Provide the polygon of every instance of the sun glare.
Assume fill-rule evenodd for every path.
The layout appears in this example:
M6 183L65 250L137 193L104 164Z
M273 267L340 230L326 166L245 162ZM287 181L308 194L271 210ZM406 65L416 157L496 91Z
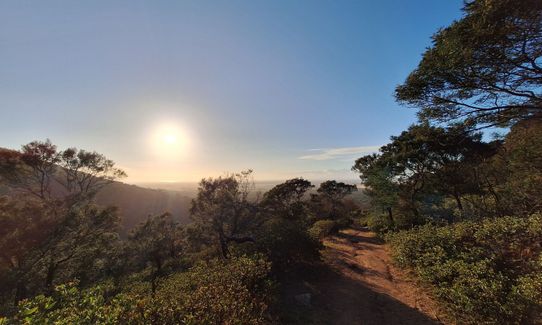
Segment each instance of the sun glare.
M178 125L170 123L157 126L152 137L151 146L155 154L162 159L176 159L186 155L188 140L185 130Z
M165 134L163 137L163 142L170 145L175 144L177 141L177 136L175 134L171 134Z

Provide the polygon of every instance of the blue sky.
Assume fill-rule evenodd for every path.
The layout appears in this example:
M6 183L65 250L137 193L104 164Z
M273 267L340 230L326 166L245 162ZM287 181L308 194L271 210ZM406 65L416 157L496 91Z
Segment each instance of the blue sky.
M254 169L256 179L283 179L300 176L312 179L356 177L349 170L355 158L371 151L415 122L415 111L394 103L393 90L417 64L433 33L461 16L462 1L411 0L355 1L137 1L7 1L0 1L0 146L14 148L35 139L49 138L61 148L72 146L99 151L117 162L129 175L128 182L157 181L191 181L248 168ZM164 136L175 140L163 142Z

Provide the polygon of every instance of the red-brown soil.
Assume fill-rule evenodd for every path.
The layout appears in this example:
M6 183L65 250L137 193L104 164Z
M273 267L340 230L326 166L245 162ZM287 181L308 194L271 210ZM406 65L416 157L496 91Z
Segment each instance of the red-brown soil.
M387 246L371 232L362 230L349 229L343 231L337 235L327 238L324 242L323 258L330 272L311 284L313 295L312 304L313 316L311 317L316 324L376 324L380 325L389 324L441 324L435 302L428 295L424 289L419 287L413 279L392 264Z

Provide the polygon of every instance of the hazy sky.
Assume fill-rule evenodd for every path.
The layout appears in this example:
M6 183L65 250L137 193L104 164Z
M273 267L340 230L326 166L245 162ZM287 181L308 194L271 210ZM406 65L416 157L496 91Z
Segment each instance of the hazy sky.
M0 146L14 148L35 139L50 139L62 149L70 146L99 151L115 161L129 173L128 182L155 181L191 181L249 168L254 169L256 179L281 179L302 176L312 179L356 177L349 170L355 158L372 151L415 121L414 110L395 104L393 90L417 64L433 33L460 17L461 0L441 0L275 1L181 1L84 1L2 0L0 7Z

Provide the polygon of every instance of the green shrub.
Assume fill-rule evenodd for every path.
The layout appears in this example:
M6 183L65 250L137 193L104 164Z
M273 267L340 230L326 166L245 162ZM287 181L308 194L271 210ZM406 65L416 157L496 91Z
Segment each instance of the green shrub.
M113 324L128 323L136 319L131 314L136 315L136 300L124 295L118 295L111 299L106 300L106 291L103 286L99 286L85 290L78 289L76 281L75 282L57 286L53 295L49 296L40 295L28 300L24 300L19 303L17 315L8 323L21 324L56 324L60 325L67 324Z
M308 232L314 238L318 239L322 239L337 230L337 225L335 221L331 220L320 220L315 222Z
M260 230L257 234L255 242L245 246L245 250L264 254L271 263L274 275L283 275L297 270L314 262L319 260L320 255L321 243L315 238L310 235L306 229L306 226L299 222L278 218L273 218L263 224Z
M138 287L109 298L103 287L81 290L73 283L56 287L55 295L47 296L41 295L21 302L17 314L9 323L20 324L229 324L264 324L268 318L267 307L272 297L271 292L272 284L268 279L271 264L262 258L238 257L227 261L215 260L197 265L188 271L171 275L162 281L154 294L142 294Z
M381 234L391 230L395 227L394 226L390 219L387 216L378 214L369 214L368 216L364 218L363 222L366 223L367 227L371 230L379 234Z
M484 220L480 222L464 222L442 227L431 225L425 225L412 230L389 234L387 238L391 245L393 258L400 266L413 268L423 281L432 285L436 296L447 308L452 316L462 323L481 324L519 324L532 323L537 319L542 319L542 215L534 215L527 218L507 217Z

